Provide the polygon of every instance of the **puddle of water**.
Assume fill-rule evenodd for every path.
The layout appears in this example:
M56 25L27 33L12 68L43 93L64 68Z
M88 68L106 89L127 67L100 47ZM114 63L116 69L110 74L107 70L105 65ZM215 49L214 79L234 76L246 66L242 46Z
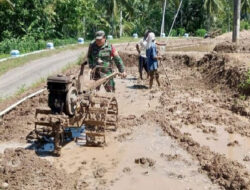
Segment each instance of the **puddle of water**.
M12 149L21 148L26 148L31 145L29 144L14 142L7 142L5 143L0 143L0 153L4 153L4 150L8 148L14 148Z
M120 176L118 181L113 186L111 189L118 190L124 190L128 189L128 183L130 190L139 189L150 190L155 189L159 190L172 189L176 190L191 189L218 189L217 185L213 185L207 176L203 175L198 172L198 162L194 161L191 156L178 146L170 137L163 134L159 126L148 126L144 125L134 132L131 140L123 143L123 156L115 173L115 176ZM145 168L135 164L134 159L143 157L152 159L156 161L155 168ZM168 161L160 155L162 154L179 155L179 159ZM131 172L127 174L120 174L124 167L130 167Z
M225 131L225 126L219 126L209 123L204 123L204 124L216 127L217 133L218 134L207 134L203 133L200 129L198 129L192 126L186 126L180 129L183 133L186 132L191 134L193 139L198 142L203 146L207 146L213 151L221 154L225 154L226 157L232 160L235 160L239 162L245 166L250 172L250 162L244 162L243 160L246 155L250 156L250 138L246 137L243 137L237 134L231 134ZM232 146L228 146L228 144L233 142L236 141L240 144L236 145Z
M148 89L133 89L134 85L138 85L136 80L128 80L124 81L123 79L116 79L116 85L120 87L116 89L116 96L118 101L119 109L119 114L122 115L127 115L128 113L136 116L140 116L146 112L150 110L156 109L154 108L159 105L159 101L158 100L161 94L161 92L160 91L152 94L147 92L151 91ZM143 86L148 86L147 81L141 81ZM126 83L126 85L125 85L121 83Z

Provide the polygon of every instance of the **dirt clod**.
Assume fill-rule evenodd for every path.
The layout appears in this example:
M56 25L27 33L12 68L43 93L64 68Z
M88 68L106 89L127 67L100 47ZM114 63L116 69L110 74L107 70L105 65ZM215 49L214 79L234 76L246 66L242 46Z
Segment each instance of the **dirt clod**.
M126 167L123 169L123 173L130 173L131 172L131 168L130 167Z
M103 167L98 168L100 167L96 168L95 172L94 170L93 173L94 177L97 178L102 178L105 174L107 171L107 169Z
M228 143L227 146L232 146L232 147L240 144L239 143L236 139L235 141L231 142Z
M4 154L0 154L1 159L0 160L1 171L0 172L0 183L5 186L9 185L8 186L9 189L42 189L40 188L49 189L72 189L74 186L74 181L73 176L67 175L63 170L59 170L55 168L52 164L47 161L36 156L34 152L30 150L27 150L20 148L16 149L5 149Z
M250 157L249 156L245 156L243 160L243 161L248 162L250 161Z
M156 163L156 161L150 158L146 158L142 157L143 158L139 158L135 159L135 163L140 165L144 167L153 167Z

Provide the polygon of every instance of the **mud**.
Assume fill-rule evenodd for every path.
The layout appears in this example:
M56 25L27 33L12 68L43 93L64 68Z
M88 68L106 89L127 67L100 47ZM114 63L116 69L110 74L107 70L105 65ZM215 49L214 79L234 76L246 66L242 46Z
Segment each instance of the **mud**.
M206 54L202 59L197 62L197 65L199 70L203 75L205 81L212 84L213 83L217 84L220 83L220 84L228 86L230 88L237 90L241 90L240 87L239 89L240 85L246 81L248 68L242 64L236 63L238 61L234 60L231 60L229 56L224 55L215 53L214 52L212 53ZM246 90L246 95L248 92L248 90Z
M24 189L30 190L37 189L73 189L75 184L75 180L73 176L66 174L64 170L59 170L53 166L50 162L40 158L32 151L19 148L17 149L6 149L4 154L0 154L0 188L8 185L8 189L17 189L15 190Z
M135 159L135 163L140 165L144 167L154 167L154 166L156 163L156 161L150 158L146 158L142 157L143 158L139 158Z
M227 42L229 43L222 43L217 45L214 50L215 51L223 53L241 53L239 52L246 53L250 53L250 43L245 41L240 41L237 45Z
M119 106L119 126L117 132L107 132L107 145L103 147L95 147L79 146L74 142L69 143L63 147L61 157L57 158L49 156L42 157L29 150L19 149L7 149L3 147L15 147L22 146L27 135L33 130L34 114L35 108L47 105L47 93L42 94L24 103L11 112L4 116L0 130L1 148L6 151L1 155L0 188L21 189L112 189L116 190L139 189L149 190L154 189L163 190L174 187L175 190L190 189L250 189L250 129L249 106L250 101L248 97L242 99L237 87L244 78L244 74L247 69L245 58L239 62L229 54L221 54L214 52L174 52L175 47L183 45L187 46L198 41L202 44L202 40L197 40L177 40L177 45L170 41L173 50L161 54L164 58L159 65L161 88L154 85L152 90L148 90L148 80L139 80L137 64L138 57L133 44L125 47L119 47L120 53L127 67L128 79L116 79L116 94ZM166 73L171 83L171 89L166 83Z

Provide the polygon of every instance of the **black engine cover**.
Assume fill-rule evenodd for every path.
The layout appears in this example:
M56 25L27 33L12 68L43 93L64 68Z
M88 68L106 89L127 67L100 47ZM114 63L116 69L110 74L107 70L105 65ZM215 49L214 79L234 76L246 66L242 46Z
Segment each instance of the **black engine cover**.
M48 77L47 82L47 88L49 92L48 99L48 105L51 109L53 114L62 114L63 112L66 113L66 109L65 105L66 103L66 99L67 93L72 83L71 79L69 76L58 75L54 76Z

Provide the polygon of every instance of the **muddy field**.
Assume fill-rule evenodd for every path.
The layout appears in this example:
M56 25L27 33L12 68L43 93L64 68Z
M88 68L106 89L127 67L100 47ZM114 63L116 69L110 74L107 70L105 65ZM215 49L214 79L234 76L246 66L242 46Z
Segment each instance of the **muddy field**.
M127 67L128 78L124 79L116 78L116 95L119 106L119 126L117 132L107 132L107 144L103 147L92 147L80 146L72 142L63 147L61 157L55 157L48 155L37 155L33 150L25 149L27 145L26 138L34 128L34 115L36 107L44 107L47 103L47 92L27 101L3 117L0 129L0 189L82 189L91 190L95 189L126 190L142 189L149 190L154 189L161 190L172 189L176 190L225 189L250 189L250 108L249 89L244 91L237 87L245 80L250 60L248 55L250 46L246 45L245 49L239 48L235 51L228 52L228 45L223 49L221 44L226 43L226 36L215 39L196 39L170 40L167 49L160 52L164 58L159 67L161 83L161 87L157 87L155 82L152 90L148 89L148 82L145 75L143 80L138 80L137 62L138 58L133 44L117 47ZM164 67L172 86L167 85ZM69 72L75 72L79 68L74 68Z

